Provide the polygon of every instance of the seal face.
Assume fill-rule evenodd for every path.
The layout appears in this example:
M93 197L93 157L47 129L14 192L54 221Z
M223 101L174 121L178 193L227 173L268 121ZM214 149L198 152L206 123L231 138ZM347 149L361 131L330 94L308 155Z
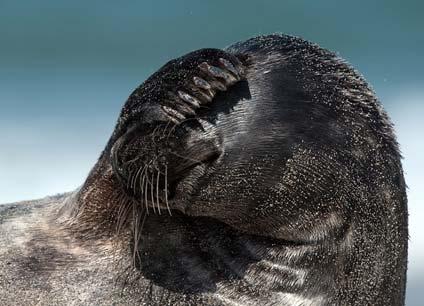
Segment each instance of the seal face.
M351 68L334 54L298 38L271 34L232 45L225 50L203 49L169 62L132 93L122 110L115 130L99 160L84 185L61 210L60 217L68 226L69 233L85 241L104 241L114 235L115 225L119 230L117 241L130 243L128 253L135 275L130 282L125 282L126 296L116 303L143 303L151 305L402 305L404 301L407 249L407 213L405 187L398 148L390 121L365 81ZM109 262L103 257L94 261L107 267ZM100 273L120 274L114 269Z
M154 96L161 96L160 102L146 100L140 103L140 111L141 120L136 120L132 124L124 123L126 127L125 131L113 144L111 151L111 160L115 174L118 176L129 194L144 203L147 211L151 208L155 212L164 208L164 202L169 212L168 196L174 197L178 187L183 179L205 171L207 167L222 154L221 136L206 116L203 120L200 113L208 113L213 99L217 93L222 92L243 78L243 70L242 63L234 56L225 53L228 60L218 55L224 56L224 52L217 50L203 50L188 55L179 61L179 72L184 79L179 85L166 92L161 91ZM175 82L174 65L167 64L159 73L161 82ZM204 57L208 58L208 62L202 62ZM159 76L155 76L150 82L155 81ZM189 181L194 184L194 178ZM150 84L147 80L146 88ZM210 65L212 61L216 66ZM187 193L187 189L181 192ZM145 116L150 118L144 120Z

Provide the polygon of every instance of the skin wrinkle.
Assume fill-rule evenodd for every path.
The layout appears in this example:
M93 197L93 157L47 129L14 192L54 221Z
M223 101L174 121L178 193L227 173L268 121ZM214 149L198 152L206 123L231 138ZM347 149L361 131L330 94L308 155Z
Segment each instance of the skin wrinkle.
M364 79L336 55L301 39L282 35L268 35L234 44L225 50L201 49L169 62L133 92L123 107L113 134L83 186L72 194L0 208L0 304L51 305L111 305L402 305L404 301L407 249L407 216L405 186L398 147L389 119Z

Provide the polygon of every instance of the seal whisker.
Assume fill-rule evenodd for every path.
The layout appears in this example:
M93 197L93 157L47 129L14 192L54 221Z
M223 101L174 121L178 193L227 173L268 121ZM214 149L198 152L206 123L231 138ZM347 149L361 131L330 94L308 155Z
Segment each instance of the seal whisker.
M128 186L126 186L129 190L131 187L131 182L133 178L134 172L130 167L129 171L128 180L126 185Z
M119 231L121 226L120 226L123 222L122 220L125 213L126 207L127 209L128 202L124 194L120 197L120 199L118 203L119 207L118 216L118 233Z
M165 195L165 201L169 215L172 216L172 214L169 206L168 199L168 190L167 177L168 167L169 166L165 165L165 173L164 177L165 181L164 185L165 185L164 191Z
M151 137L152 142L155 146L156 144L156 139L155 141L156 132L159 128L159 126L156 126L154 130L152 131L150 135Z
M160 215L160 213L159 192L159 182L160 176L160 172L157 168L156 188L156 196L157 204L159 212Z
M131 188L134 189L135 189L137 180L139 175L143 168L141 167L139 167L135 174L135 175L132 180L131 184Z
M142 177L140 179L140 188L141 192L140 197L140 203L145 205L146 213L149 214L147 202L145 201L144 200L144 196L145 192L144 188L145 178L145 170L147 166L146 164L144 168L144 169L141 175Z
M126 166L131 164L135 162L139 159L139 156L136 156L136 157L123 163L122 166Z
M117 197L116 200L118 204L117 205L117 215L116 230L119 235L120 232L123 216L124 211L126 207L126 202L125 204L126 197L124 193L120 193Z
M168 140L170 136L174 131L178 125L174 125L170 130L166 138L166 142ZM179 124L179 125L187 120L188 120L191 118L187 118L186 120L182 120Z
M147 172L144 176L145 180L144 193L144 199L146 208L148 209L148 174Z
M153 191L154 185L154 171L152 171L151 181L149 178L150 187L151 201L154 212L156 213L155 203L154 198L154 189ZM160 212L159 213L160 215Z
M157 198L155 202L155 191L156 187L155 182L155 169L153 169L152 172L151 190L151 195L153 208L155 205L157 206L158 214L161 215L160 207L158 199Z
M142 184L143 185L141 181L142 181L142 178L144 181L144 174L147 168L147 164L145 164L142 171L141 172L139 176L140 178L139 182L141 183L139 184L140 186L141 193L143 193L143 188ZM134 183L134 190L136 186L135 185Z
M135 264L136 260L136 256L139 256L138 248L139 236L139 229L138 231L139 225L139 219L136 207L134 204L132 209L133 213L133 237L134 241L133 254L133 261Z
M162 134L161 138L164 138L165 136L165 134L171 123L172 122L167 122L167 123L162 132ZM174 126L178 125L174 123L173 126Z

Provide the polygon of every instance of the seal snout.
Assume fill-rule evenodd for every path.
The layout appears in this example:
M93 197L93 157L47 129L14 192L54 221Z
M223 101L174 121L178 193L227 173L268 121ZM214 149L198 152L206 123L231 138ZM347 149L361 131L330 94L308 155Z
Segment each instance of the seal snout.
M144 203L146 207L163 207L168 200L173 198L179 182L190 176L192 172L198 171L199 167L204 168L214 161L221 153L220 142L216 135L209 133L205 134L204 127L208 128L207 122L201 123L196 120L185 122L177 126L169 124L159 124L155 126L140 126L130 130L119 138L112 147L111 156L112 167L126 193Z

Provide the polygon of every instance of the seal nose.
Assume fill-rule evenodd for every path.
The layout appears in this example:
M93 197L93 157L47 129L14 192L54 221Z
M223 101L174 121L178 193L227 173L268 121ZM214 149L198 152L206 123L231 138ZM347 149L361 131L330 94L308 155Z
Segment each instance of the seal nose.
M141 181L142 175L147 174L155 169L161 170L164 158L164 154L167 148L163 140L164 136L163 125L155 125L147 124L145 125L135 125L127 130L125 133L116 140L111 149L110 156L110 161L114 172L119 180L127 190L137 193L142 187Z

